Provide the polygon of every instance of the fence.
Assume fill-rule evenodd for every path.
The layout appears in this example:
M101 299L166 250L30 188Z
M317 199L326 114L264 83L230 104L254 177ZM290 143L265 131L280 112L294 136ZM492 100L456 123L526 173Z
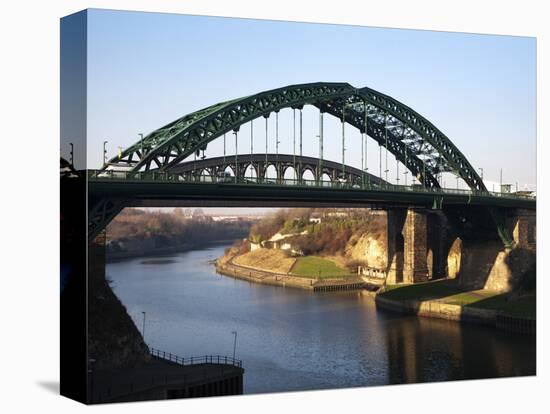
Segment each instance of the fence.
M492 196L501 198L522 199L535 199L534 196L522 194L447 188L436 188L426 187L417 184L408 186L386 183L362 182L352 183L345 181L332 181L297 179L288 179L261 177L223 177L199 175L191 175L187 176L161 171L140 172L113 170L88 170L88 178L92 180L115 180L149 182L195 183L214 184L226 184L272 185L301 186L346 189L369 190L381 191L424 193L444 195Z
M168 352L153 348L149 348L150 354L154 357L169 361L178 364L185 366L187 365L206 364L219 364L232 365L237 367L242 368L242 361L231 357L219 355L208 355L184 358Z

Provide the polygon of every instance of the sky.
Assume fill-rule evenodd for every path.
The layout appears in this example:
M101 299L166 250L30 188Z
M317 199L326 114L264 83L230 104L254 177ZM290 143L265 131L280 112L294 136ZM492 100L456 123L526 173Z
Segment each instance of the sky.
M138 133L148 133L179 117L212 104L291 84L315 82L347 82L356 87L368 86L390 96L411 107L428 119L450 138L475 168L482 168L486 182L498 183L501 167L504 183L536 184L536 42L535 38L485 35L242 19L190 16L173 14L90 10L88 14L88 91L87 100L88 168L99 168L102 163L103 140L107 140L108 158L117 154L119 146L124 148L138 141ZM341 123L327 115L325 119L325 158L341 162ZM318 156L318 111L306 106L304 113L304 154ZM279 114L280 144L279 152L293 154L292 110L288 109ZM346 127L346 163L360 167L360 134L351 127ZM254 122L254 152L265 152L265 124L263 119ZM370 173L379 174L379 147L370 139L367 163ZM250 153L250 126L243 126L240 133L239 153ZM220 138L208 146L206 156L222 155L224 141ZM389 154L389 180L394 182L397 175L396 160ZM269 120L270 152L275 152L274 135L274 115ZM233 153L235 145L233 135L228 135L226 144L228 153ZM446 176L446 187L457 187L456 179ZM404 168L400 166L399 173L402 181Z

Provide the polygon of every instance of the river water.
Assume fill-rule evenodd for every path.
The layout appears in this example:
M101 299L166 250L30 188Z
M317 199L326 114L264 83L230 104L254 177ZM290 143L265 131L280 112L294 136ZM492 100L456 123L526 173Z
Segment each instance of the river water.
M492 328L397 314L376 309L372 298L360 292L316 293L294 289L254 284L216 274L212 261L223 254L225 244L160 258L141 258L107 264L107 272L115 292L125 305L136 325L141 331L145 312L145 339L148 345L184 357L215 354L232 356L234 341L233 331L237 332L236 358L242 359L245 370L244 389L245 394L390 384L529 375L535 375L535 339L501 332Z

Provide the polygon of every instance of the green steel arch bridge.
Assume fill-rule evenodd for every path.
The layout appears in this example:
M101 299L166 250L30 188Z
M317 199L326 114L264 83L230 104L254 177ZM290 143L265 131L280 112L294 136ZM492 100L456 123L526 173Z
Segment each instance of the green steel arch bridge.
M536 209L535 198L517 194L489 192L475 169L450 139L433 124L411 108L395 99L367 87L356 88L347 83L311 83L288 86L216 104L184 116L150 133L109 161L99 170L88 170L86 175L89 193L88 236L91 241L126 206L165 206L200 201L221 205L295 205L307 203L353 206L417 206L440 208L446 205L479 206L488 210L504 244L509 247L513 241L502 223L505 209ZM394 185L382 178L381 161L379 177L368 173L364 162L367 139L372 139L394 157L418 182L410 185ZM319 113L319 152L317 158L302 154L303 134L302 109L307 105L317 108ZM324 115L331 115L342 122L342 163L330 161L324 158ZM250 136L241 132L242 125L265 118L266 151L262 153L239 154L238 142L246 143ZM278 115L281 110L292 110L294 149L299 140L299 154L279 154ZM346 124L355 128L361 133L361 168L346 164ZM465 182L468 190L443 188L441 178L443 173L451 173ZM224 137L224 157L204 158L204 152L210 143ZM277 153L268 153L268 118L273 115L276 120L275 141ZM226 134L234 134L236 152L225 154ZM268 173L270 166L276 171L275 177L270 177Z

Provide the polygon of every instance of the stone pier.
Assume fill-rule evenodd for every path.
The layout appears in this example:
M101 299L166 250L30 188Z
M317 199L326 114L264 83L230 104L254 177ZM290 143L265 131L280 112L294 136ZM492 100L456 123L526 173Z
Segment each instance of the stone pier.
M428 281L428 267L427 258L428 250L427 215L426 211L422 209L408 209L403 229L404 248L403 259L403 282L408 283L414 283Z
M518 209L513 218L513 228L512 233L515 246L523 248L535 249L536 243L536 211L530 210Z

